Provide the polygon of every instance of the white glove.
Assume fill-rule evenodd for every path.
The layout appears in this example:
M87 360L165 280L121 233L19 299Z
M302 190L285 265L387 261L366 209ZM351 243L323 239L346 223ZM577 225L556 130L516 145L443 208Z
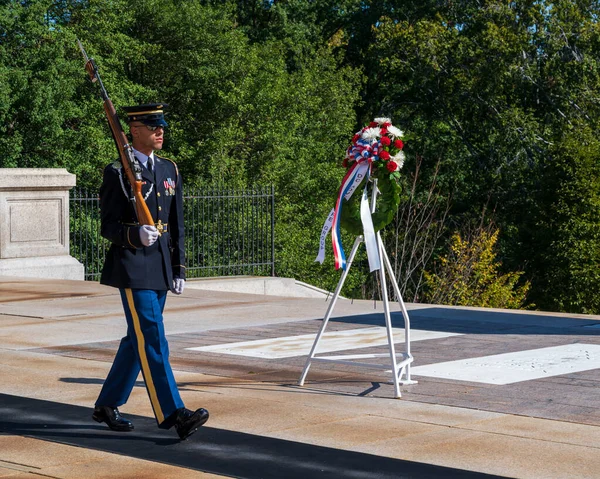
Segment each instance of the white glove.
M182 294L183 291L185 286L185 279L175 278L173 282L172 292L178 295Z
M140 239L141 243L145 246L150 246L155 243L158 237L158 231L155 226L145 225L141 226L139 231Z

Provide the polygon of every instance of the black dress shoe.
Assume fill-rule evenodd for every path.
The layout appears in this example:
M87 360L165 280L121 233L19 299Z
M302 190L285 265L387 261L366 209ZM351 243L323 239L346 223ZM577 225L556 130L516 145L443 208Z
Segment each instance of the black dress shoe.
M128 420L122 417L117 408L115 408L104 406L96 406L92 417L97 423L105 422L111 430L125 432L133 430L134 428L133 424Z
M175 424L175 428L181 440L185 439L191 435L208 420L209 414L207 410L202 408L199 409L194 412L185 408L180 408L177 413Z

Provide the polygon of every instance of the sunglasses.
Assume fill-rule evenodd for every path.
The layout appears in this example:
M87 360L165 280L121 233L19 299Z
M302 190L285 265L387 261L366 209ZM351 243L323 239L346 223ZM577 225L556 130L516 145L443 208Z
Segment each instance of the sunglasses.
M153 132L157 130L158 128L162 128L164 130L165 127L161 126L140 125L139 125L131 125L135 127L140 127L145 126L149 131Z

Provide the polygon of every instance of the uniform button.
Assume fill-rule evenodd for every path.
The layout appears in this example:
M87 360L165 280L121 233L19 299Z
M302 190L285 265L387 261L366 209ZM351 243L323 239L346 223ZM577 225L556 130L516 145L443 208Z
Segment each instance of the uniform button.
M158 192L157 195L159 197L162 195Z
M160 211L163 209L159 206L158 209Z

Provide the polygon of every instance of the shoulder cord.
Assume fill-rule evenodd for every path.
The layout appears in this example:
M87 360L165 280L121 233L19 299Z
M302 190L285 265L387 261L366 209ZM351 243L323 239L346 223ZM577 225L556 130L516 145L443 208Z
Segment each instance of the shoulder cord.
M134 201L136 199L134 198L129 198L129 196L126 190L122 174L122 168L118 169L119 178L121 185L123 191L125 195L130 201ZM150 188L144 197L144 201L148 199L149 196L153 190L154 184L152 183Z

